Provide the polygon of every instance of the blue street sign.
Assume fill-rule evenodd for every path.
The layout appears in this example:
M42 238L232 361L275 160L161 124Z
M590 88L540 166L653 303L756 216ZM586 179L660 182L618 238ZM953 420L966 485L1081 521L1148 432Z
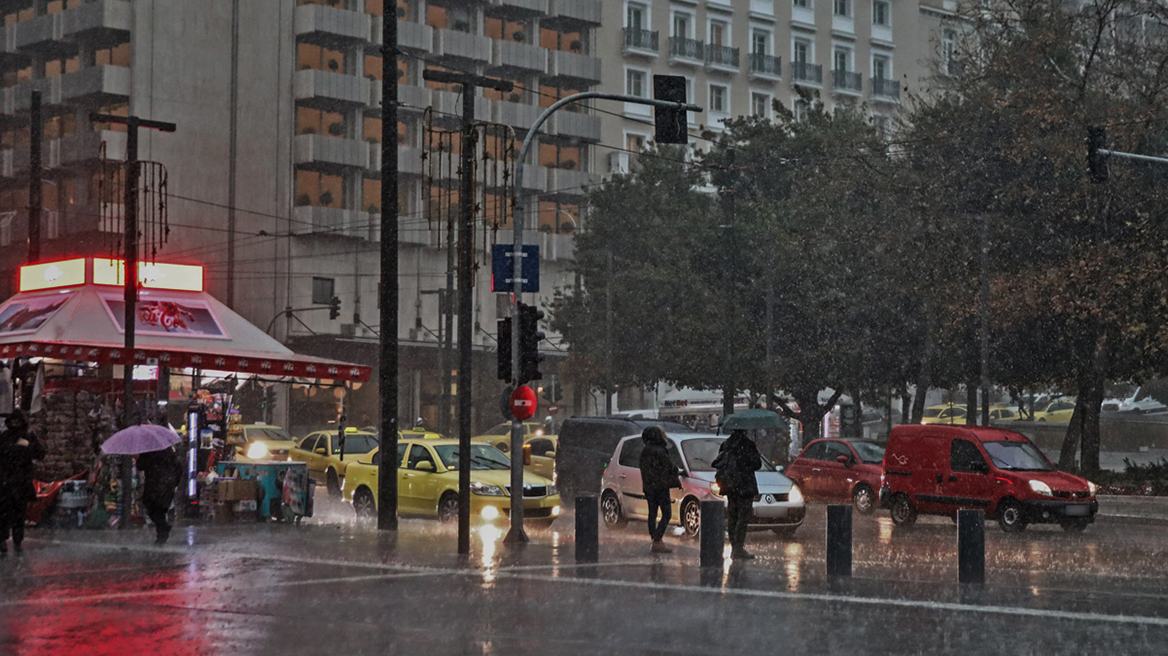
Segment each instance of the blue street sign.
M494 244L492 251L492 291L504 293L513 291L513 265L512 258L513 246L509 244ZM540 288L539 273L539 245L523 245L521 254L522 260L522 292L539 292Z

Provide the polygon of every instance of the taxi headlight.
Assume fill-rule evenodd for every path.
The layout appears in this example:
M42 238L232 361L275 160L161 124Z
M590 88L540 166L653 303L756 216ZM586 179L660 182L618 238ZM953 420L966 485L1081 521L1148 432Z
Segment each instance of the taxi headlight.
M546 495L548 496L558 495L558 488L554 485L548 485Z
M1094 483L1093 483L1089 481L1087 483L1090 495L1094 496L1096 495L1097 487Z
M720 497L723 496L722 491L720 485L716 482L712 482L710 485L710 491L715 495Z
M482 496L505 496L506 494L502 487L475 481L470 484L470 491L474 494Z
M792 484L789 494L788 500L793 503L802 503L804 499L800 489L797 484Z
M1046 496L1053 496L1050 486L1044 482L1039 480L1029 480L1029 488L1034 492Z
M253 442L248 448L246 454L247 458L254 460L261 460L267 458L270 454L270 453L266 445L261 442Z

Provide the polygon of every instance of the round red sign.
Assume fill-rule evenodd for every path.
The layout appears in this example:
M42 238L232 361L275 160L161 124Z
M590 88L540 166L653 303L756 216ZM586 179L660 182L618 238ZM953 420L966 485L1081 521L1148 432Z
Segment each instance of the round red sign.
M525 386L518 386L511 395L510 403L511 411L514 417L522 421L530 418L534 416L536 412L538 403L536 393L532 388Z
M548 406L548 412L553 415L558 413L559 408L557 404L552 404Z

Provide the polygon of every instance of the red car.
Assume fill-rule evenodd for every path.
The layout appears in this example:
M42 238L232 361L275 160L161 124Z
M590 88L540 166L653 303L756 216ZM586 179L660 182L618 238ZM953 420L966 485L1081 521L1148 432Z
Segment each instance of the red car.
M879 487L885 448L875 442L856 439L819 439L810 443L784 473L798 484L806 499L824 501L850 500L860 514L871 514L877 507L876 492Z
M899 526L911 525L919 514L955 516L958 509L984 509L987 517L997 519L1005 532L1020 532L1030 523L1056 523L1069 532L1083 531L1093 521L1098 511L1095 485L1082 478L1059 470L1022 434L997 428L929 425L894 427L889 438L880 493L881 506L890 509L892 522Z

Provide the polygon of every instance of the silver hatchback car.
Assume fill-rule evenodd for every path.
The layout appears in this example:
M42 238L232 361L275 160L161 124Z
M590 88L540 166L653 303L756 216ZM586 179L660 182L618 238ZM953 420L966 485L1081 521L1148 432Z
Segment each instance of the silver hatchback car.
M678 465L682 488L671 490L672 524L681 526L690 537L697 537L700 532L700 501L710 499L725 500L716 491L715 471L711 464L727 437L709 434L667 434L667 446L673 460ZM622 438L602 476L600 506L605 526L611 529L623 528L630 518L645 519L648 513L648 505L643 495L639 458L644 445L640 435ZM749 526L750 530L772 530L780 536L791 536L802 522L805 514L804 500L799 487L764 460L762 469L756 473L760 495L755 499L753 513Z

